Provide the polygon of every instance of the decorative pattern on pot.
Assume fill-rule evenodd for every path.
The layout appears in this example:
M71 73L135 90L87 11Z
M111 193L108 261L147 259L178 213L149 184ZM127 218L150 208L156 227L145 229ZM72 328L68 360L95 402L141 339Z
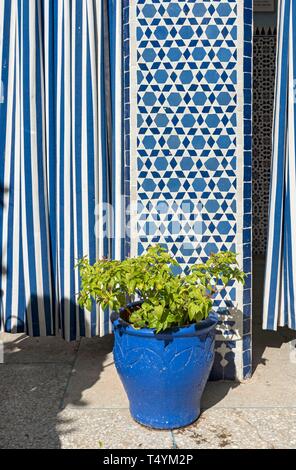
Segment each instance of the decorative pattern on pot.
M171 330L157 335L151 329L143 329L137 330L121 320L115 320L114 325L115 340L114 353L115 364L130 401L130 411L135 420L147 426L162 429L171 429L188 425L197 419L200 413L200 400L212 366L214 357L214 345L215 329L218 318L212 313L207 319L197 324Z

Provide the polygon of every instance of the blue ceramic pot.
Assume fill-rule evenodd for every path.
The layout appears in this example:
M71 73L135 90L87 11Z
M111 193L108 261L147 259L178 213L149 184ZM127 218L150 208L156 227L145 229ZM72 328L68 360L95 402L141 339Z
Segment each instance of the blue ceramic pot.
M215 331L218 319L215 314L211 314L208 318L200 323L169 330L164 333L157 334L151 329L143 329L137 330L114 314L112 320L115 334L114 357L116 367L129 399L131 416L138 422L149 427L161 429L172 429L189 425L197 419L200 413L200 401L213 364Z

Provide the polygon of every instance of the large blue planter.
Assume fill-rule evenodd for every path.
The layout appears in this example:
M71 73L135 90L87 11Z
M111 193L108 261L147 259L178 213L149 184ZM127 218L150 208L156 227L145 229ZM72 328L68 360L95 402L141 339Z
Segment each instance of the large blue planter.
M113 322L115 338L114 357L116 367L129 399L131 416L138 422L149 427L161 429L172 429L189 425L197 419L200 413L200 400L213 364L215 329L218 319L215 314L211 314L208 318L200 323L181 328L177 328L161 334L155 334L154 330L146 329L136 330L120 318L113 318Z

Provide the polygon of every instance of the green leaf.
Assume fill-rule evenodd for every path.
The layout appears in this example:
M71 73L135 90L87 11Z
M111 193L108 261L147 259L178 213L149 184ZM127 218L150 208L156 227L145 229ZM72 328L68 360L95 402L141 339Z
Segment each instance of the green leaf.
M118 310L139 295L143 302L142 307L131 313L129 320L136 329L146 327L155 328L158 333L174 326L182 326L190 322L195 322L207 317L212 308L213 298L219 290L231 282L237 282L244 283L246 275L238 268L237 257L235 253L227 251L213 254L204 262L192 266L188 275L183 274L173 275L172 266L181 267L178 263L168 252L164 246L156 245L150 247L146 253L136 258L128 258L122 261L105 259L97 260L92 266L86 256L77 262L76 267L80 271L81 285L81 290L78 296L78 302L81 307L91 310L93 301L101 305L102 309Z

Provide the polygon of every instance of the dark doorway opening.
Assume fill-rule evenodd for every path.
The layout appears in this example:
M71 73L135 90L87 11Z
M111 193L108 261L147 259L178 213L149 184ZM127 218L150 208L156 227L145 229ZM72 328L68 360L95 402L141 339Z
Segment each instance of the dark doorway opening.
M277 332L266 331L262 330L263 298L266 250L267 244L269 199L271 166L272 144L273 111L274 107L274 90L276 63L276 46L277 42L276 21L276 14L271 15L254 15L253 62L253 160L252 164L253 192L252 196L253 204L253 308L252 336L253 342L253 373L259 365L267 365L273 356L268 348L276 349L282 351L284 346L286 360L289 361L289 348L296 336L296 332L285 328L279 328ZM284 344L288 345L285 350Z

